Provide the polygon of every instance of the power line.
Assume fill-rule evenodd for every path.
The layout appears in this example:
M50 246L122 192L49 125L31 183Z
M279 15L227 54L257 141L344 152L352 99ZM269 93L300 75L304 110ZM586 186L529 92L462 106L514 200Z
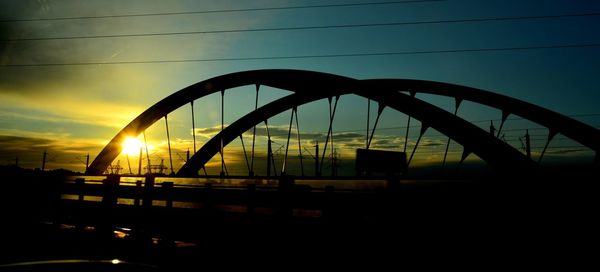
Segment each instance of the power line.
M117 34L105 35L72 36L54 37L13 38L0 40L2 42L31 41L64 40L83 39L122 38L164 36L189 35L208 34L219 34L232 33L255 32L285 31L306 30L336 29L351 28L377 27L390 26L400 26L415 25L438 24L465 23L498 21L516 21L521 20L552 19L578 17L584 17L599 16L600 13L579 13L577 14L549 15L531 16L502 17L441 20L421 21L396 22L380 23L358 24L348 24L328 25L310 26L288 27L266 28L242 29L217 30L195 31L170 32L150 33Z
M143 64L181 63L206 62L241 61L268 60L299 59L330 58L353 57L387 56L410 55L437 54L460 53L494 52L511 51L535 50L548 49L583 48L600 47L600 43L590 43L588 44L545 45L537 46L507 47L491 48L459 49L435 50L409 51L384 52L364 53L331 54L313 55L299 55L277 56L247 57L221 58L191 59L177 59L127 61L97 62L75 62L53 63L12 64L1 65L0 67L38 67L61 66L103 65Z
M124 14L118 15L79 16L75 17L36 18L22 18L0 19L0 23L15 22L48 21L67 20L99 19L114 18L139 17L162 16L184 15L201 14L224 13L242 12L265 11L283 10L304 9L329 8L342 7L350 7L369 6L382 5L405 4L415 3L438 2L442 2L446 0L407 0L403 1L394 1L374 2L352 3L331 4L315 5L303 5L293 6L271 7L237 9L206 10L202 11L169 12L155 13Z

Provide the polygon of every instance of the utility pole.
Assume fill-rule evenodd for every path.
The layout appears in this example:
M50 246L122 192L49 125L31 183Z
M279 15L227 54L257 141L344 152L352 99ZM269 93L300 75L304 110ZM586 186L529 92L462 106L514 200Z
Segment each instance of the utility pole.
M43 159L41 171L43 172L45 169L46 159L47 155L47 151L45 150L43 154Z
M315 154L316 152L315 159L315 176L320 176L319 167L319 144L317 140L315 147Z
M337 163L336 161L334 148L332 146L331 161L331 177L336 176L336 171Z
M140 147L140 150L138 162L138 176L141 176L142 166L142 158L143 154L142 151L142 147Z
M267 177L270 177L271 171L271 163L272 151L272 147L270 137L269 136L268 140L267 161Z

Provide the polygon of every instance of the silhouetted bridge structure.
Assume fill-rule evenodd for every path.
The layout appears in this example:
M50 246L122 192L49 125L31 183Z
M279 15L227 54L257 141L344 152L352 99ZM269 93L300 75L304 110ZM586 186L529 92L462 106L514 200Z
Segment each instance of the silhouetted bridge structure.
M28 212L15 212L14 217L30 213L54 226L69 225L79 233L101 233L93 242L117 235L134 235L133 241L145 243L156 237L167 241L190 240L207 245L222 245L224 239L263 242L266 234L276 241L281 237L298 242L304 238L296 234L308 231L329 242L331 233L348 231L354 236L361 233L366 237L402 234L402 231L455 230L463 233L472 226L501 228L503 234L514 224L521 226L532 223L539 229L546 228L556 221L580 222L590 210L593 197L581 196L580 192L591 194L596 191L587 189L598 176L600 133L598 129L563 115L523 101L479 89L438 82L401 79L377 79L361 80L317 72L289 70L259 70L229 74L202 81L174 93L147 109L118 133L95 158L83 176L56 178L41 175L30 179L34 183L9 183L19 188L2 198L5 207L25 197L14 192L28 192L32 187L36 193L29 206L20 207ZM377 115L371 127L368 108L364 147L357 151L356 175L344 177L323 174L325 154L335 149L333 125L339 98L350 93L378 103ZM451 138L463 147L459 165L471 152L490 165L490 174L467 179L412 180L410 176L412 160L423 136L430 127L449 137L441 165L445 165ZM140 156L139 175L110 175L107 170L122 151L125 139L143 134L147 128L161 119L165 119L171 175L141 174L142 150ZM328 129L323 148L314 158L314 171L303 164L303 148L297 112L298 106L325 98L329 104ZM595 156L584 172L565 171L545 172L540 163L549 144L560 133L592 151ZM192 107L193 154L177 172L173 167L167 115L188 103ZM547 128L549 133L537 158L532 155L528 142L526 150L519 150L501 139L500 134L509 115L517 115ZM408 116L403 152L369 151L383 109L389 107ZM221 94L221 130L200 147L196 147L194 101L212 94ZM223 119L225 92L246 85L255 86L255 109L226 126ZM502 114L499 129L487 131L461 118L456 113L464 100L499 109ZM280 169L273 159L268 119L286 111L292 111ZM224 148L238 137L241 142L248 175L234 176L228 174ZM266 126L267 134L266 168L257 171L256 126L262 123ZM416 97L420 93L454 98L455 112L449 112ZM286 90L289 94L259 107L259 97L261 85ZM288 159L293 126L297 136L299 168L291 172ZM421 127L412 150L407 150L411 117L420 120ZM219 154L221 171L216 175L201 174L207 163ZM252 130L252 144L246 147L242 136ZM146 150L147 170L155 169Z
M110 210L120 206L131 215L140 213L134 211L176 210L189 212L194 210L213 215L217 209L226 214L237 214L238 223L287 218L303 221L328 222L381 223L395 220L401 206L402 213L420 217L423 211L445 218L457 214L467 214L482 207L493 207L506 205L501 198L521 190L524 194L516 198L526 202L532 191L545 191L549 178L555 178L561 182L575 175L569 172L544 174L539 165L549 144L557 134L562 134L594 152L594 161L589 163L592 169L598 165L600 146L600 131L594 127L544 108L506 96L474 88L439 82L402 79L377 79L361 80L319 72L292 70L256 70L229 74L202 81L174 93L150 107L119 132L104 148L87 169L87 175L102 175L122 151L124 140L128 137L136 137L157 121L165 119L171 175L160 177L154 175L131 177L108 175L105 179L88 182L82 177L65 184L63 194L71 195L70 201L78 206L84 205L84 195L100 197L100 207ZM368 108L364 148L357 151L356 176L342 177L323 175L323 167L326 153L334 149L333 125L340 96L357 95L379 104L373 126L369 124L371 112ZM475 154L490 166L491 174L471 180L450 180L443 176L441 180L417 181L404 180L421 138L430 127L449 137L441 165L445 165L450 138L464 147L459 164L471 153ZM304 169L302 158L303 149L297 111L298 106L326 98L329 104L328 129L321 155L316 151L314 172ZM177 172L173 167L167 115L187 104L191 105L194 153ZM532 157L528 138L526 150L519 150L501 139L500 134L509 115L517 115L547 128L549 134L537 159ZM369 151L381 114L387 106L408 116L405 137L404 152ZM221 130L200 147L196 146L196 127L194 119L194 101L213 94L220 94L221 114ZM254 110L226 126L223 119L225 92L246 85L255 86ZM459 117L457 111L463 101L470 101L500 110L502 114L499 128L487 131ZM286 111L291 111L282 166L278 170L273 159L268 119ZM237 138L241 141L248 175L236 177L228 175L225 157L225 147ZM256 126L262 123L266 126L268 136L267 141L266 171L257 174L255 167L257 158L255 152ZM449 112L416 97L416 94L430 94L452 98L455 102L455 112ZM293 126L296 132L300 170L293 176L289 175L288 155L292 146L290 142ZM286 90L289 94L259 107L259 97L261 85ZM413 149L406 151L411 118L419 120L421 127ZM214 157L220 155L221 174L211 176L201 173L206 164ZM252 144L246 147L242 135L252 130ZM177 182L183 177L192 177L194 182ZM118 199L128 199L128 205L121 205ZM343 188L354 184L361 184L349 190ZM154 201L162 201L160 206L154 205ZM377 176L369 176L373 172L379 172ZM540 178L545 185L540 187ZM142 154L140 150L140 170Z
M575 174L568 171L546 175L540 169L540 163L552 139L560 133L594 152L594 160L588 163L592 169L598 165L600 146L600 131L592 126L530 103L480 89L439 82L403 79L375 79L361 80L325 73L295 70L256 70L229 74L205 80L173 93L149 108L124 127L105 147L87 169L87 175L102 175L122 151L125 139L143 134L147 128L161 119L165 120L171 175L164 177L144 176L124 178L138 183L134 186L119 186L119 176L109 175L102 185L87 184L80 179L64 187L81 202L84 194L98 195L103 192L114 192L103 196L102 202L115 206L119 197L129 198L135 206L153 207L153 200L165 201L164 208L171 209L181 203L189 203L188 207L207 207L237 210L243 214L256 215L255 208L268 215L310 215L316 218L325 218L327 214L339 214L341 210L331 207L343 207L357 218L360 211L368 211L364 218L386 218L372 214L396 206L400 194L403 202L412 200L424 205L423 199L430 199L432 203L461 202L459 195L472 200L460 209L469 210L476 195L497 195L506 188L526 186L526 182L514 183L518 180L533 180L554 177L569 178ZM440 178L441 182L408 182L406 173L424 134L430 127L449 137L441 166L445 164L451 138L464 148L458 165L472 152L488 164L491 170L490 175L471 180L450 181L445 175ZM351 94L366 98L368 102L365 147L357 151L356 176L338 177L333 170L331 175L323 174L325 154L334 150L334 121L340 97ZM316 154L314 171L307 170L302 159L304 150L297 113L299 106L325 98L329 105L329 115L324 117L328 127L321 155ZM193 153L177 172L173 166L167 116L178 108L190 104L192 113ZM527 150L519 150L501 139L499 135L510 115L517 115L547 128L549 133L538 158L533 158L527 138ZM404 152L389 152L370 149L383 110L388 107L407 115ZM194 118L194 101L205 98L212 94L220 94L221 129L201 146L196 145L196 124ZM463 100L498 109L502 114L499 128L487 131L459 117L457 113ZM254 109L228 125L224 121L224 103L226 91L248 85L256 88L243 90L254 92ZM276 167L272 152L268 120L285 111L291 111L281 168ZM224 148L238 137L241 142L248 175L235 177L228 175ZM255 151L257 125L263 123L267 131L266 172L256 172L257 157ZM454 112L449 112L418 98L416 94L430 94L455 99ZM289 91L287 95L259 107L261 85ZM297 140L298 162L295 176L288 175L290 166L288 155L294 147L291 142L293 127ZM417 119L421 125L413 150L407 150L411 117ZM201 172L214 156L220 156L220 174L211 176ZM371 126L370 100L377 102L375 121ZM196 184L172 181L182 177L196 178ZM252 143L245 146L243 135L252 131ZM351 190L342 189L353 184L362 184ZM495 190L479 191L490 184ZM165 181L156 186L155 178ZM142 150L140 150L140 170L142 161ZM149 166L150 160L146 150Z
M334 132L333 125L340 96L351 94L360 96L378 103L377 115L373 127L369 125L371 110L367 110L365 149L369 149L383 109L388 107L408 115L404 148L407 158L406 165L397 166L408 169L422 137L430 127L449 137L441 166L445 164L451 138L464 148L460 163L470 154L475 154L497 172L517 174L534 170L538 167L551 141L557 134L561 134L589 149L595 154L593 164L597 166L600 158L600 131L589 125L533 104L502 95L474 88L439 82L403 79L377 79L361 80L324 73L295 70L256 70L223 75L197 83L174 93L147 109L119 132L99 154L87 169L86 175L102 175L122 151L125 138L139 136L150 126L161 119L165 120L169 152L170 170L174 174L167 114L189 103L192 110L193 154L177 172L176 176L191 177L198 176L207 163L219 153L221 160L221 176L228 176L225 158L225 146L239 137L242 143L248 176L255 176L255 158L256 126L264 122L268 132L268 119L287 110L291 110L285 154L279 173L286 174L292 128L295 124L301 170L299 176L310 176L305 173L302 160L302 143L297 114L297 106L327 98L329 105L329 115L322 118L329 121L327 135L321 155L317 154L314 176L322 176L326 152L334 150ZM521 151L500 139L500 134L509 115L517 115L547 128L549 133L538 158L532 158L528 136L525 150ZM200 147L196 147L196 130L194 118L194 101L217 93L221 93L221 130ZM225 94L228 90L247 85L256 86L255 109L227 126L223 123ZM500 110L502 114L499 128L488 132L456 115L462 101L469 101ZM455 102L455 112L451 113L416 97L420 93L454 98ZM292 92L290 94L258 108L260 86L267 86ZM419 120L421 124L418 137L412 151L406 152L411 118ZM278 171L272 160L271 139L269 134L266 173L257 173L262 176L270 176ZM245 147L242 135L249 130L253 131L251 147Z

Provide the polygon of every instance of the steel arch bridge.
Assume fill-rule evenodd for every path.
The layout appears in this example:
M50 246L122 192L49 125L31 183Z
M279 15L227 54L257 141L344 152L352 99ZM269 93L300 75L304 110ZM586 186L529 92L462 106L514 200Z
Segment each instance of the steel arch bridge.
M292 115L289 128L290 132L297 107L304 104L323 99L328 99L330 107L329 128L323 152L323 157L329 143L338 100L341 95L354 94L378 102L379 106L374 126L368 128L366 143L368 149L377 126L377 122L384 108L388 107L408 115L408 123L412 117L422 123L417 141L408 161L409 164L422 136L428 128L432 128L449 137L444 158L445 163L450 139L463 146L462 161L472 152L494 169L507 173L519 173L537 168L550 142L557 134L561 134L592 150L595 154L594 164L598 165L600 150L600 131L586 124L547 109L513 98L487 91L474 88L439 82L403 79L378 79L360 80L326 73L298 70L253 70L219 76L196 83L172 94L150 107L127 125L108 143L86 170L87 175L102 175L122 151L124 140L128 137L136 137L156 122L182 106L191 103L193 116L193 102L214 93L220 93L222 106L225 92L233 88L250 85L256 86L256 100L255 109L226 127L222 124L220 132L194 152L193 156L176 172L180 176L197 176L199 172L210 159L219 153L223 164L224 147L228 144L257 125L282 112L292 110ZM517 115L547 128L549 132L545 145L537 161L498 138L504 124L510 114ZM469 101L501 110L502 114L501 123L497 133L486 131L457 116L456 113L462 101ZM417 98L416 93L432 94L454 98L456 111L452 113ZM290 91L292 93L258 108L258 100L260 85ZM285 173L290 133L288 134L288 142L281 172ZM253 176L253 168L248 164L248 174ZM254 163L254 146L250 157Z

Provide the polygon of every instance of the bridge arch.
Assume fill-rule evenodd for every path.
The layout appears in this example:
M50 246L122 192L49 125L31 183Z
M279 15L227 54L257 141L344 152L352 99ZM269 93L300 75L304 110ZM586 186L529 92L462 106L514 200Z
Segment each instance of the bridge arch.
M262 85L292 91L308 91L318 89L327 90L341 88L349 88L354 80L350 78L331 74L309 71L275 69L277 70L257 70L238 72L219 76L196 83L172 94L147 109L121 130L103 149L89 166L85 174L94 175L101 175L107 169L110 164L122 151L122 142L128 137L136 136L169 113L192 101L215 93L242 86L251 85Z
M392 79L359 80L331 74L317 72L296 70L255 70L228 74L209 79L192 85L172 94L146 110L120 131L99 154L88 169L87 174L102 174L110 164L121 152L123 140L129 136L137 136L154 123L169 113L190 102L211 94L246 85L264 85L294 92L290 97L306 99L316 99L348 93L354 93L380 101L404 101L392 107L397 110L419 115L426 120L433 112L453 116L447 112L401 92L419 92L436 94L453 97L459 100L465 99L500 109L505 113L514 113L548 127L552 133L560 133L577 141L599 153L599 131L580 122L531 104L512 98L473 88L437 82L414 80ZM478 136L474 141L467 141L463 139L467 133L463 132L455 136L452 131L437 128L440 132L453 137L467 149L474 152L487 161L494 159L484 153L502 152L505 159L511 157L512 165L526 165L530 166L530 162L517 155L518 151L506 144L502 145L492 137L483 136L479 127L477 132L469 128L465 130ZM495 147L483 152L483 147L473 148L480 143L481 139ZM189 166L183 166L181 173L189 173ZM260 118L254 117L248 121L258 123ZM424 106L426 110L414 109L415 105ZM458 118L454 116L451 122L459 124ZM289 105L294 105L293 101L283 100ZM238 136L248 129L236 132ZM464 128L470 127L462 124ZM369 89L370 93L364 91ZM503 119L507 114L503 114Z
M503 95L471 87L431 81L408 79L373 79L364 81L369 86L380 89L397 90L405 92L434 94L448 97L452 97L458 100L468 100L480 104L486 105L499 110L503 112L503 123L510 114L514 114L539 124L549 129L551 135L559 133L564 135L595 151L597 158L600 151L600 130L571 118L545 108L527 102Z
M224 147L240 135L254 126L284 111L306 103L329 97L353 93L376 101L418 119L424 124L433 128L450 137L470 151L477 155L497 170L518 172L528 168L532 168L535 164L524 155L509 145L476 126L444 110L416 98L397 92L373 88L357 82L358 87L351 90L346 89L334 91L292 94L272 102L240 118L212 138L201 147L179 171L177 175L186 176L195 176L203 165L221 150L221 140Z

